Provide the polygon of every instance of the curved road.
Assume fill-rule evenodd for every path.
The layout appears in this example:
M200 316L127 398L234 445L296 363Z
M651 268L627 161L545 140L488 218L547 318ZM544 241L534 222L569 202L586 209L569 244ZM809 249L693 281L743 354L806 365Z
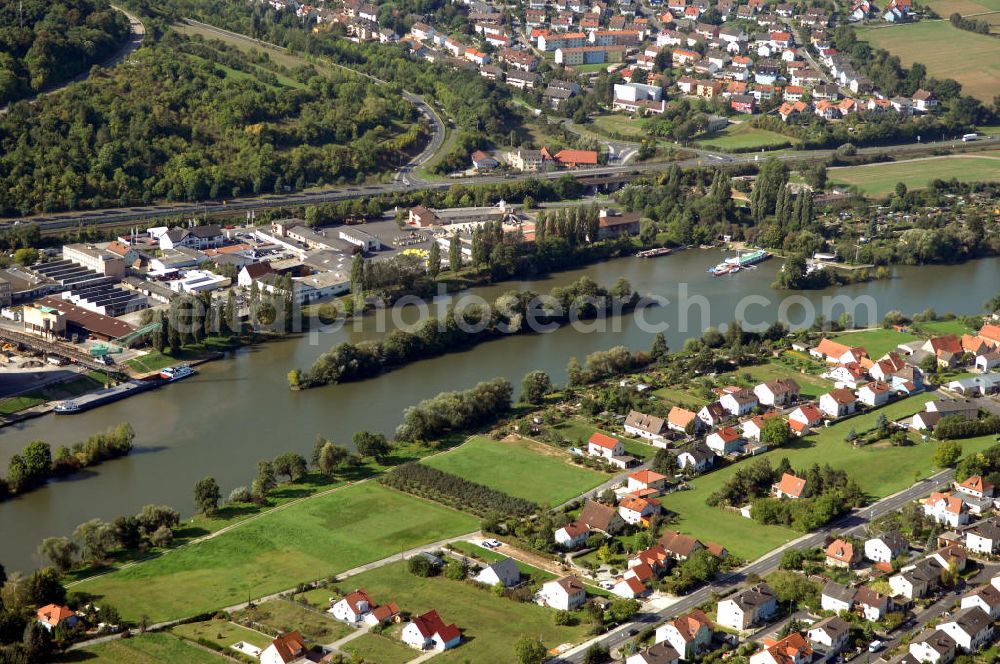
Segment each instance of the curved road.
M119 6L111 5L114 9L122 13L128 18L130 25L130 37L113 56L100 65L105 68L110 68L118 65L140 47L146 34L144 26L138 18ZM24 100L31 104L41 97L57 93L71 84L85 80L89 77L90 68L73 78L46 89L30 97L18 100L13 104ZM0 115L5 114L12 104L0 108Z

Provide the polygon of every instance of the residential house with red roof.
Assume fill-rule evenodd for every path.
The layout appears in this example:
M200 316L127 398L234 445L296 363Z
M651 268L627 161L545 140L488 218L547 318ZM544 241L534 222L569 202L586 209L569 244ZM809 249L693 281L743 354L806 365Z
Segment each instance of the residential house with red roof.
M576 549L582 547L585 543L590 534L590 529L584 524L578 521L573 521L560 528L556 529L554 533L554 540L556 544L565 549L570 550Z
M773 485L772 489L776 498L784 498L797 499L805 496L806 486L806 480L798 477L789 473L784 473L779 482Z
M445 624L436 611L432 610L424 614L413 618L403 629L401 635L401 640L408 645L423 650L427 649L439 651L455 647L461 643L461 633L455 624Z
M745 446L745 441L738 431L732 427L726 426L708 435L705 440L706 445L714 452L719 455L726 455L735 453L741 450Z
M731 415L735 417L742 417L750 412L760 404L759 399L753 390L747 389L740 389L734 392L730 392L722 396L719 401L723 408Z
M713 634L713 624L706 614L698 608L665 623L656 629L654 643L667 642L684 660L689 660L706 651L710 648Z
M364 589L357 589L344 597L333 605L328 612L338 619L350 623L360 622L364 617L374 609L376 605Z
M934 492L924 501L923 508L925 515L940 523L954 528L969 522L969 515L965 504L961 498L953 495L949 492Z
M591 456L598 456L609 460L616 456L622 456L624 453L624 448L619 440L599 432L595 432L588 441L588 454Z
M859 388L857 395L859 401L864 404L870 407L877 407L887 404L892 393L890 385L882 381L877 380L866 384Z
M788 417L790 424L795 431L794 421L800 423L806 427L811 428L820 425L823 420L823 413L812 403L807 403L799 406L790 413Z
M552 608L569 611L577 609L586 602L586 592L583 584L576 576L570 575L544 583L539 593L545 604Z
M860 560L860 552L859 548L854 546L853 543L843 539L836 539L828 545L825 551L825 559L826 565L834 567L849 568Z
M650 518L661 511L660 502L653 498L640 498L628 496L620 501L618 507L618 513L626 523L633 525L639 525L648 526Z
M667 427L671 430L685 433L689 424L694 422L696 428L700 426L700 420L695 412L677 406L673 406L668 414L667 421Z
M955 489L961 493L978 499L987 498L991 498L995 496L995 486L980 475L972 475L962 482L955 482Z
M290 664L303 658L306 652L305 642L298 630L279 635L261 652L259 657L261 664Z
M65 605L50 604L36 609L36 620L40 624L47 630L51 632L58 628L64 628L69 629L75 626L79 619L77 613Z
M806 664L811 661L813 654L813 649L799 632L793 632L784 638L777 641L770 639L764 639L765 648L750 656L750 664Z
M1000 325L989 323L982 326L978 333L979 337L986 340L996 347L1000 347Z
M801 389L798 383L792 379L777 379L759 384L754 387L754 392L758 399L760 404L770 406L783 406L795 402L800 395Z
M633 473L628 476L627 489L630 492L642 491L652 489L659 493L665 489L667 477L652 470L644 469Z
M854 413L857 407L857 399L855 395L851 390L843 388L838 388L820 396L819 405L820 410L831 418L839 418Z

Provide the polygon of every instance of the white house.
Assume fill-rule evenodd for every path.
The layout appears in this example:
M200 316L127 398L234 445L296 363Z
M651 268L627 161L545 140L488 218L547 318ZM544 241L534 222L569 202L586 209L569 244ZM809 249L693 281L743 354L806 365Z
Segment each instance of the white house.
M222 246L224 242L224 236L221 228L215 225L203 225L205 226L183 227L173 228L159 236L159 249L164 250L173 249L181 246L201 250L209 248L217 248Z
M680 469L689 472L702 472L714 464L715 454L710 449L699 444L695 444L677 453L677 462Z
M909 644L909 654L919 662L926 664L948 664L954 659L957 645L953 638L941 630L927 629Z
M361 622L365 615L372 611L376 605L364 589L359 589L350 593L333 605L328 612L339 620L350 623Z
M1000 527L994 519L987 519L974 524L965 531L966 538L965 545L967 549L978 553L991 554L995 554L1000 551Z
M765 645L761 650L750 656L749 664L808 664L812 659L814 652L800 632L794 631L787 636L777 641Z
M838 613L850 611L854 605L854 600L856 593L854 589L832 581L826 584L822 590L821 595L821 606L822 610Z
M744 445L744 441L740 433L731 427L724 427L706 436L705 442L709 449L719 455L726 455L734 453L742 449Z
M885 382L876 380L866 384L859 388L857 396L862 403L870 407L876 407L881 406L887 403L891 394L891 387Z
M815 427L821 424L823 420L822 412L813 404L809 403L798 406L788 416L790 422L799 422L810 428Z
M891 561L901 555L905 554L908 550L909 545L907 539L898 532L891 531L865 541L864 550L864 557L868 560L877 563L891 563Z
M651 491L662 492L665 488L667 477L652 470L642 470L632 473L628 477L627 490L630 492L636 492Z
M667 643L684 659L689 660L709 648L713 635L711 622L705 613L696 609L667 622L656 629L654 642L659 643Z
M754 386L754 392L760 404L771 406L781 406L789 404L797 400L800 393L800 387L797 382L791 379L777 379Z
M510 557L493 563L485 567L479 572L475 578L477 582L492 586L499 584L505 587L509 587L517 585L520 581L520 571L516 562Z
M923 507L925 515L942 524L955 528L969 522L968 510L962 499L949 493L934 492L925 501Z
M59 627L64 627L70 629L76 625L79 619L77 613L68 607L63 605L51 604L36 609L36 621L50 632Z
M659 417L648 415L633 410L629 412L624 423L624 429L627 434L633 435L650 441L661 442L665 441L663 435L667 427L665 420Z
M733 596L719 602L717 620L720 625L738 630L742 630L764 621L773 616L777 609L776 596L773 590L765 583L760 583L743 590Z
M975 652L992 639L994 632L992 620L989 614L979 607L971 607L959 610L946 621L939 624L938 629L949 635L956 643L959 649L967 653Z
M543 584L539 594L546 605L559 610L574 610L583 605L586 599L586 594L584 586L576 576L569 575Z
M806 636L809 641L823 646L831 653L838 653L848 645L851 624L838 616L830 616L809 627Z
M261 664L290 664L302 658L306 652L305 643L298 630L277 636L268 647L261 652L259 657Z
M565 549L571 550L576 549L584 545L590 533L589 528L585 525L578 522L572 522L556 530L554 534L554 541L560 546Z
M618 506L618 512L625 522L632 525L637 525L649 522L649 519L660 511L660 503L654 499L647 499L635 497L625 497L620 502Z
M611 592L620 597L627 599L636 599L644 597L650 593L649 588L634 576L626 576L617 580L613 587Z
M720 402L713 402L700 409L697 415L699 420L709 427L715 427L728 418L729 414Z
M822 395L819 400L819 407L822 412L832 418L839 418L854 413L856 409L857 400L854 394L850 389L839 388Z
M962 609L976 607L980 608L984 611L994 620L1000 617L1000 591L994 586L989 584L980 587L963 597L960 605Z
M591 456L598 456L609 460L617 456L622 456L624 453L624 448L618 439L608 436L599 432L595 432L588 441L588 454Z
M731 416L738 417L744 416L753 410L760 403L756 394L747 388L737 391L724 394L718 401L722 406Z
M401 635L401 640L408 645L422 650L427 649L439 651L449 649L459 645L461 638L461 633L455 624L446 625L434 609L424 614L413 618L403 629Z

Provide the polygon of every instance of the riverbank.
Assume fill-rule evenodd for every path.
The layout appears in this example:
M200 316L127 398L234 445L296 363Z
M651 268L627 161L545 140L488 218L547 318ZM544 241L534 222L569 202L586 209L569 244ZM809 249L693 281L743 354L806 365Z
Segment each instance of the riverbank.
M601 284L625 277L639 293L661 295L670 301L638 315L601 321L584 332L568 327L547 334L510 336L468 350L420 361L373 380L290 393L286 377L289 366L308 366L334 344L384 338L373 315L334 326L231 351L224 362L208 362L178 390L156 390L73 417L42 416L0 430L0 467L5 467L10 455L32 440L42 439L57 445L76 442L80 431L98 431L127 419L137 431L137 448L128 456L94 469L87 482L53 482L44 489L0 505L0 527L17 527L18 537L0 538L0 558L9 570L33 567L36 544L46 536L70 534L77 524L96 517L108 520L151 503L172 505L188 516L194 512L191 488L210 468L225 493L234 486L245 485L255 472L257 459L274 457L277 440L282 448L308 455L317 434L348 445L354 432L365 430L392 435L404 407L442 392L471 386L486 376L507 376L518 386L523 375L536 368L546 371L555 383L565 384L567 360L618 345L646 349L653 340L647 326L663 326L669 347L682 348L684 340L731 321L743 302L742 317L749 325L781 319L799 324L806 306L821 313L834 296L859 305L854 316L856 325L878 324L888 310L981 313L982 302L995 295L1000 278L1000 259L982 259L955 266L898 267L894 279L797 294L789 303L770 289L781 263L773 260L728 279L715 279L705 271L720 260L720 250L692 249L654 260L622 258L535 279L515 280L472 290L489 302L512 288L542 290L569 284L584 275ZM835 308L826 319L836 321L842 309Z

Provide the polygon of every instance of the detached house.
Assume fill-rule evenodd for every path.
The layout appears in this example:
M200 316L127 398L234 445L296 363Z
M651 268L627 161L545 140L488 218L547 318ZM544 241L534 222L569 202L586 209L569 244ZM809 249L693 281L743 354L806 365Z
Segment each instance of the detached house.
M806 428L812 428L820 425L823 420L823 413L814 405L810 403L801 405L791 412L788 417L790 425L794 422L798 422Z
M290 664L303 658L306 652L305 642L298 630L292 632L281 634L274 639L269 646L260 653L259 658L261 664Z
M686 535L667 529L661 537L658 543L670 557L676 560L681 561L687 560L692 554L706 547L701 541Z
M677 456L677 462L680 469L687 472L693 472L700 473L713 466L715 461L716 455L712 450L700 443L696 443L679 452Z
M588 454L591 456L597 456L610 460L614 457L624 455L624 448L619 440L596 431L588 441Z
M627 434L633 435L647 440L654 444L658 443L663 444L666 442L663 436L667 427L665 420L659 417L648 415L633 410L629 412L624 423L624 429Z
M556 530L554 534L554 541L560 546L565 549L572 550L582 547L586 542L590 534L590 529L585 525L578 521L574 521Z
M860 552L852 543L842 539L836 539L826 548L825 555L825 560L827 565L836 567L849 568L853 566L860 558Z
M706 436L705 444L714 452L719 455L725 455L732 454L742 449L744 445L744 440L738 431L731 427L724 427Z
M824 647L829 653L834 654L840 652L848 645L851 624L838 616L830 616L809 627L806 636L809 641Z
M359 589L347 595L332 606L329 611L336 619L351 623L360 622L364 617L375 608L375 604L364 589Z
M942 524L955 528L969 522L969 517L967 507L961 498L954 496L950 493L933 492L925 501L923 507L925 515Z
M664 642L662 642L631 655L626 658L625 664L678 664L680 659L679 655L671 646Z
M954 639L943 631L929 628L919 634L909 645L909 655L919 662L926 664L948 664L954 659L957 645Z
M914 565L905 567L897 574L889 578L889 584L894 595L901 595L911 600L922 598L939 585L942 566L934 559L925 559Z
M749 660L750 664L807 664L811 661L814 651L799 632L793 632L787 636L777 641L764 640L765 647L760 651L752 655Z
M644 492L652 490L658 493L663 491L666 483L667 477L654 471L648 470L641 470L628 475L627 491L632 492Z
M739 417L746 415L759 405L759 401L757 396L752 390L746 389L742 389L737 391L728 393L722 396L719 401L720 405L732 416Z
M727 419L730 416L720 402L716 401L704 406L698 413L698 418L706 425L711 428L716 426Z
M709 648L712 640L712 623L708 617L703 611L696 609L690 612L673 619L657 628L655 634L655 643L667 643L685 660L692 659Z
M890 563L894 559L908 552L909 544L906 538L896 531L892 531L867 540L864 547L864 558L876 563Z
M488 565L481 570L475 577L475 581L491 586L495 586L499 584L505 587L510 587L515 586L519 583L521 578L519 569L516 562L509 556L506 558Z
M839 388L822 395L819 400L819 407L821 411L830 417L836 419L856 412L857 399L850 389Z
M990 583L980 587L963 597L960 605L962 609L978 607L989 615L993 621L1000 617L1000 591Z
M700 428L701 422L698 418L697 414L689 410L675 406L668 412L667 423L667 427L671 430L683 433L687 432L687 428L693 421L695 424L695 429Z
M977 522L963 532L966 536L965 543L966 548L970 551L987 554L995 554L1000 552L1000 526L995 519L988 519Z
M413 618L403 629L401 635L401 640L408 645L422 650L427 649L439 651L450 649L460 644L461 640L461 633L455 624L445 624L436 611L432 610L424 614Z
M626 523L633 525L648 525L651 517L660 512L660 502L652 498L624 497L618 505L618 513Z
M870 407L876 407L881 406L887 403L891 394L891 388L887 383L877 380L866 384L861 387L858 392L858 400L862 403Z
M798 477L789 473L784 473L779 482L772 486L772 491L775 497L795 499L804 497L806 488L806 480Z
M975 652L987 643L992 640L994 633L993 622L989 614L977 606L962 609L946 621L938 624L938 630L948 634L956 643L959 649L967 653Z
M543 584L540 595L546 605L556 609L569 611L576 610L584 604L586 597L585 587L576 576L569 575Z
M775 614L777 610L776 594L766 583L759 583L719 602L717 621L722 626L738 630L742 630L765 621Z
M760 404L771 406L783 406L797 401L800 393L800 387L797 382L791 379L778 379L760 384L754 387L754 392L758 399Z
M79 619L77 613L65 605L50 604L36 609L36 621L44 627L47 631L51 632L58 628L71 629L76 625Z
M592 500L588 500L580 514L577 523L584 525L591 530L596 530L608 535L614 535L624 529L625 523L623 519L614 508Z
M958 492L978 499L987 498L991 498L995 496L995 487L989 482L979 475L971 475L964 481L960 483L955 482L955 488Z

